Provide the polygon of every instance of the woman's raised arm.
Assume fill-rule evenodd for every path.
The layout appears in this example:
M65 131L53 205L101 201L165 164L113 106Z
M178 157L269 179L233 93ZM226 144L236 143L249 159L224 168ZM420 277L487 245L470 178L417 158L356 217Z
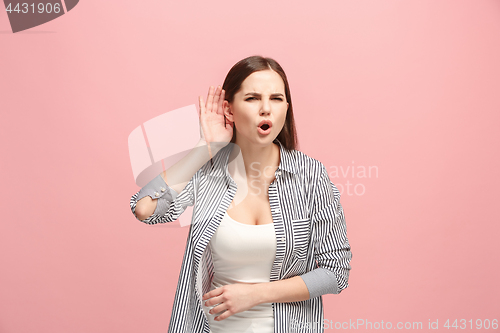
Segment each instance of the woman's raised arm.
M225 93L219 85L216 89L211 85L208 94L207 101L204 105L201 95L199 98L200 108L200 139L196 146L184 157L165 171L161 173L132 197L131 204L131 208L136 218L144 222L150 218L153 214L158 215L165 214L177 195L183 191L195 174L202 166L231 140L233 128L232 124L226 127L223 109L224 97Z

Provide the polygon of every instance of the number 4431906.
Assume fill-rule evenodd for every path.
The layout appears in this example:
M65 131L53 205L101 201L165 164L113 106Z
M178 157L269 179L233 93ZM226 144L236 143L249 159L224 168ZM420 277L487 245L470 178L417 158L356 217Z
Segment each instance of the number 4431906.
M31 13L35 13L35 4L33 3L30 4L26 3L17 3L13 9L12 7L12 3L9 3L7 7L6 6L6 11L9 13L15 12L20 13L26 13L30 12L30 6L31 8ZM58 13L61 11L61 7L60 3L50 4L52 3L38 3L37 5L37 9L36 13Z
M467 329L465 328L474 329L498 329L498 319L489 320L491 319L476 319L475 322L471 319L467 321L466 319L459 319L461 320L455 319L450 325L450 319L448 319L443 326L449 329L451 328L460 329Z

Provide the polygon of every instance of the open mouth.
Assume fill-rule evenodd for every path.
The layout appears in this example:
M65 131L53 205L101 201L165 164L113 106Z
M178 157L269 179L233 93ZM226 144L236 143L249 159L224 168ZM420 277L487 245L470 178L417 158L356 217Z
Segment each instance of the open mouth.
M258 128L258 132L262 135L268 135L270 132L271 134L272 121L270 120L263 120L259 123Z

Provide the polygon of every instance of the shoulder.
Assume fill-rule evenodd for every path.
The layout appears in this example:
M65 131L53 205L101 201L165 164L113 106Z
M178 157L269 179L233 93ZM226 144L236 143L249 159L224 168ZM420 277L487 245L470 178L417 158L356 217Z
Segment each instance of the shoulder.
M301 151L297 150L291 150L293 151L288 151L290 155L292 163L295 165L297 173L309 179L318 181L320 177L327 175L326 168L322 162L312 157Z

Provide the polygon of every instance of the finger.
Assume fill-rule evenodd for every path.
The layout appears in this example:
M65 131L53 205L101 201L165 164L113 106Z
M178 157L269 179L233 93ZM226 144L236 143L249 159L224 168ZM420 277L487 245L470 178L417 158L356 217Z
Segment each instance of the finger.
M222 287L221 287L214 289L206 293L202 296L202 300L209 300L205 302L208 305L220 303L220 298L216 298L215 296L218 296L222 294Z
M231 127L233 127L233 122L229 119L226 117L227 126L228 125Z
M223 303L215 303L219 305L217 305L212 308L209 312L209 313L213 315L217 315L217 314L221 315L223 311L227 310L227 306Z
M218 87L216 88L213 102L213 106L212 110L215 110L217 112L218 110L216 109L219 103L220 94L220 90L221 90L220 86L216 86Z
M227 310L220 315L214 318L214 320L219 321L223 320L229 317L232 314L228 311L230 310Z
M210 86L208 95L207 100L206 107L206 111L210 112L212 110L212 106L214 94L214 87L212 86Z
M203 105L203 100L202 96L199 96L199 116L201 116L201 115L205 110L204 103Z
M221 87L219 86L217 86L214 91L214 97L212 102L211 111L216 113L218 112L217 108L219 103Z
M206 300L211 299L213 297L218 295L220 293L217 293L217 289L213 289L215 290L211 290L211 291L206 293L202 296L202 300ZM210 300L208 301L206 302L208 303L210 301L212 301ZM216 304L215 302L214 304Z
M208 306L214 306L213 311L210 313L214 314L217 314L223 311L228 309L228 307L226 303L227 299L226 300L222 293L220 295L216 296L212 296L212 298L211 299L207 301L210 305Z

